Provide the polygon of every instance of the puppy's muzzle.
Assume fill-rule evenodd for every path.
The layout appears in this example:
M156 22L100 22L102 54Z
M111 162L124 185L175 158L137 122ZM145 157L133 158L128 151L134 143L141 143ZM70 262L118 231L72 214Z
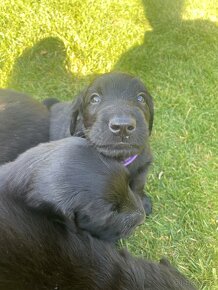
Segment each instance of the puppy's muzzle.
M129 116L115 116L111 118L109 122L109 129L113 134L123 136L128 136L132 134L135 131L136 127L136 121L133 117Z

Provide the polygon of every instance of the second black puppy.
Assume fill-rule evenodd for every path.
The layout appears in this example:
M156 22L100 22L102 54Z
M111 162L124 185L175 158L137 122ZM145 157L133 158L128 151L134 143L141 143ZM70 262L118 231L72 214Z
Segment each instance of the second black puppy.
M154 113L152 98L142 82L137 77L122 73L109 73L96 78L76 99L72 104L67 102L55 104L50 108L51 112L50 125L50 139L55 140L67 137L71 135L80 136L89 140L97 150L106 156L114 159L125 164L130 173L130 186L134 193L140 196L142 200L147 214L151 214L151 204L149 198L144 193L144 188L147 171L152 159L149 143L149 136L152 130Z
M17 201L12 192L5 188L0 188L0 290L85 290L83 289L95 290L196 290L189 281L165 260L158 263L135 258L126 252L120 252L113 246L101 240L94 238L84 231L78 230L76 226L71 222L70 229L66 226L60 224L49 217L28 208L22 201ZM68 223L63 218L63 222Z
M128 172L124 166L115 160L106 158L96 151L85 139L74 137L40 145L27 151L18 157L15 161L2 166L0 169L0 189L13 195L18 203L22 202L28 207L56 220L60 220L64 217L74 221L80 229L86 230L94 236L109 241L115 241L120 238L129 235L133 229L143 221L145 214L140 197L134 195L129 186L129 176Z
M0 89L0 164L8 162L13 160L21 153L32 147L33 147L42 142L49 142L49 113L46 107L32 98L24 94L9 90L4 89Z

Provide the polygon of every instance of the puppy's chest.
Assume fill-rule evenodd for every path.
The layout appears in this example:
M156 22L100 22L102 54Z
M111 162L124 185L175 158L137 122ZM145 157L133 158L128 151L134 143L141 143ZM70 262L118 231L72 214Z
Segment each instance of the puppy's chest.
M135 160L126 166L125 166L128 170L130 174L131 178L133 178L137 175L141 173L146 167L146 159L143 155L139 155Z

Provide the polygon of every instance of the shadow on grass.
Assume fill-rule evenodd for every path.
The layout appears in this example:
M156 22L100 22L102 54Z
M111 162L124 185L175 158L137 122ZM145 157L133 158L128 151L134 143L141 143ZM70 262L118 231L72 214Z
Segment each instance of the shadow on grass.
M23 53L16 61L12 71L8 79L8 86L17 90L26 92L35 95L39 98L42 99L46 97L55 97L63 99L72 98L75 94L75 90L78 91L77 87L81 85L81 78L79 83L77 78L72 76L68 69L68 60L65 45L58 37L49 37L40 41L30 48L25 49Z
M182 82L188 79L192 90L196 85L196 81L200 91L204 83L210 84L214 87L216 77L214 72L216 68L215 64L218 53L218 48L217 44L218 38L218 30L213 22L205 20L183 20L181 16L184 4L184 0L143 0L145 15L153 29L145 33L144 38L144 44L134 47L122 55L120 59L114 66L114 70L119 70L129 72L137 75L146 81L152 87L161 86L168 83L174 83L177 90L183 85L187 85Z

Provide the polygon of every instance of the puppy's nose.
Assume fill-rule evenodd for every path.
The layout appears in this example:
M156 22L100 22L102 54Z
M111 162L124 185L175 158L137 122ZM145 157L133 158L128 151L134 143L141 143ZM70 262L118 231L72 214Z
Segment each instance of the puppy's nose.
M109 128L111 132L115 134L130 135L136 128L136 120L130 116L122 116L124 117L114 116L109 122Z

